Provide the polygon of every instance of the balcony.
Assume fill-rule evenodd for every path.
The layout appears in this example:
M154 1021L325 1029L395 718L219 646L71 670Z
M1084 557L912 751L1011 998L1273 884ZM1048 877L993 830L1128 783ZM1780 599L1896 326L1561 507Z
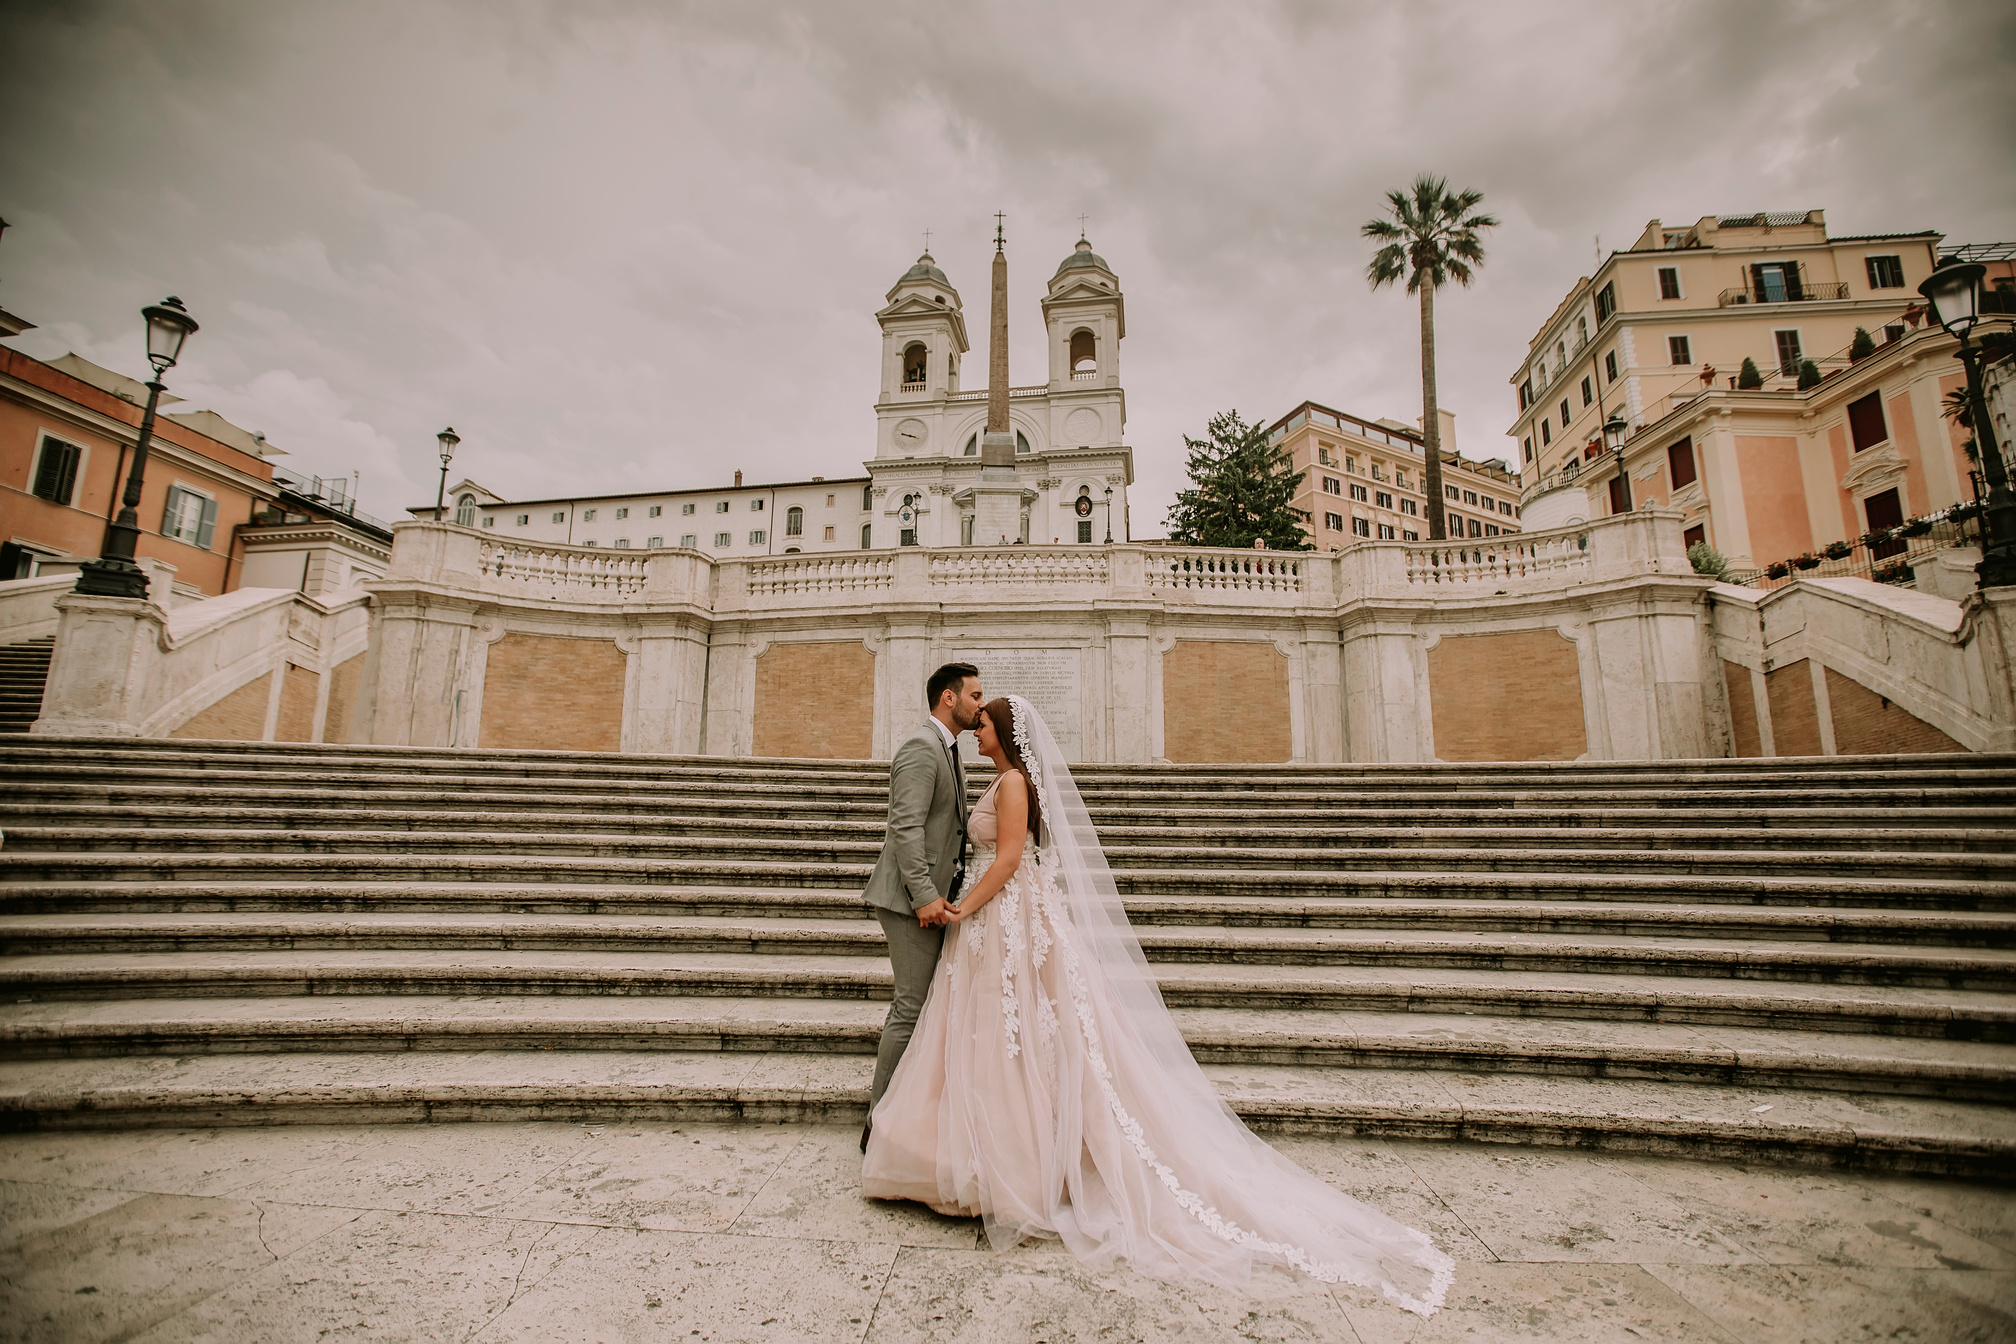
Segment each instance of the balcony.
M1071 381L1078 382L1088 382L1096 380L1098 375L1096 370L1078 370L1071 373Z
M1761 291L1753 286L1746 286L1720 291L1718 306L1723 307L1751 304L1769 304L1844 300L1849 298L1848 287L1844 282L1805 283L1795 287L1768 287Z
M924 381L903 382L898 390L902 393L917 393L927 391L928 383Z

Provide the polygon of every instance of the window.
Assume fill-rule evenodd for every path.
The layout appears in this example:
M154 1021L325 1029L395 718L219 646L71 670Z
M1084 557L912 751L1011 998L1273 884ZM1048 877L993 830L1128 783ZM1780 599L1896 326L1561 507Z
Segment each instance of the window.
M1691 340L1687 335L1667 337L1669 365L1679 367L1691 364Z
M1607 382L1614 384L1618 377L1618 368L1616 358L1616 352L1614 350L1605 354L1604 365Z
M1598 293L1595 300L1595 308L1599 325L1610 317L1616 310L1616 304L1613 281L1606 284Z
M1865 260L1870 287L1878 289L1903 287L1905 283L1900 257L1895 255L1870 255Z
M830 542L836 540L836 531L835 527L831 525L826 525L823 530L822 540Z
M32 492L36 496L61 505L68 505L72 502L82 451L81 447L45 435L41 441L39 459L33 481Z
M1901 323L1887 324L1884 328L1884 343L1888 344L1902 339L1906 333L1906 327Z
M457 525L466 527L474 525L475 513L475 503L473 495L464 494L458 497L456 504L455 521Z
M1456 500L1460 500L1462 496L1460 489L1453 485L1445 485L1445 496L1450 499Z
M662 548L664 544L664 540L662 536L652 536L647 539L646 546L650 549L657 549Z
M1863 505L1868 528L1871 532L1897 528L1904 520L1899 492L1893 488L1864 498ZM1872 556L1879 559L1905 552L1908 544L1900 537L1872 546Z
M1591 377L1585 376L1580 381L1580 386L1582 405L1586 407L1594 402L1594 395Z
M583 546L589 548L593 548L597 546L597 541L590 539L580 543Z
M1495 507L1494 501L1490 496L1480 495L1479 499L1482 508L1488 511Z
M1544 416L1541 423L1541 435L1543 447L1551 443L1551 428L1547 419Z
M1695 482L1697 478L1696 466L1690 435L1670 446L1667 451L1671 489L1678 490Z
M1412 499L1400 499L1400 511L1404 514L1411 516L1418 516L1419 512L1417 503Z
M763 530L751 530L748 534L749 544L753 546L761 546L767 544L767 532Z
M1326 512L1324 516L1326 529L1339 532L1344 531L1344 520L1341 514L1334 512Z
M1887 427L1882 409L1880 392L1870 394L1850 404L1847 409L1850 428L1855 451L1859 452L1888 440Z
M1611 479L1608 483L1609 509L1611 514L1619 514L1625 511L1624 492L1626 485L1625 478L1620 475Z
M1578 317L1578 350L1588 342L1588 328L1586 318Z
M1394 477L1394 484L1399 488L1404 489L1408 488L1408 484L1405 473L1396 470Z
M1559 409L1560 416L1565 430L1571 420L1571 415L1569 403L1567 399L1563 398L1560 404Z
M1350 487L1350 498L1358 502L1368 502L1368 491L1366 486L1353 482Z
M1479 521L1475 519L1467 520L1468 534L1471 537L1481 537L1482 533L1482 527Z
M862 497L861 508L865 511L873 508L873 485L863 485L862 490ZM864 550L866 545L864 540Z
M1345 459L1345 469L1347 473L1354 474L1358 472L1358 466L1357 459L1353 456L1347 455Z
M495 515L486 515L482 520L481 526L485 528L494 528L495 520Z
M1327 466L1332 465L1331 452L1328 445L1319 445L1318 450L1318 461L1319 465Z
M1338 495L1342 493L1340 482L1336 478L1324 477L1321 482L1324 492L1334 495Z
M1475 491L1467 490L1463 490L1461 497L1464 503L1473 506L1478 504L1478 497Z
M765 507L765 500L761 497L750 499L750 511L763 511Z
M1797 375L1802 354L1800 336L1798 330L1776 330L1774 334L1780 374L1788 377Z
M1445 511L1445 516L1446 529L1449 534L1460 538L1463 534L1462 520L1452 512Z
M1679 272L1677 267L1660 267L1657 272L1661 300L1676 300L1681 298Z
M1519 388L1519 406L1522 411L1530 406L1535 400L1532 380L1529 378L1522 381Z
M836 499L836 495L832 493L827 493L825 499L825 507L829 509L835 507Z
M615 510L615 518L619 520L627 519L629 514L629 509L626 507L620 507Z
M915 528L900 528L899 533L899 546L918 546L917 534Z
M679 543L680 547L690 549L697 548L697 536L694 534L683 534L680 538Z
M1370 525L1367 519L1355 516L1352 520L1352 530L1355 535L1362 537L1370 537Z
M1027 454L1032 450L1026 436L1020 431L1016 432L1016 453L1021 454Z
M872 524L863 524L860 533L860 549L866 550L872 548Z
M558 524L565 522L566 516L564 511L554 511L551 515L551 523Z
M1697 544L1705 544L1705 525L1696 525L1683 530L1683 546L1689 548Z
M1380 523L1377 527L1377 537L1382 540L1396 540L1396 532L1395 527Z
M717 532L714 536L714 547L719 548L726 548L732 545L732 534L728 532Z
M787 510L785 533L788 537L795 537L803 534L803 511L802 507L793 506Z
M586 522L591 522L596 519L597 513L596 509L591 508L583 511L581 515L581 521Z
M179 540L202 549L209 549L213 538L218 507L216 500L185 486L177 484L168 489L160 535Z
M658 505L651 505L648 510L648 516L654 518L662 516L662 506Z
M1390 510L1394 508L1394 496L1384 491L1375 493L1375 502L1378 507Z
M1534 457L1533 445L1531 436L1526 436L1522 441L1523 462L1529 464L1533 461Z
M515 525L522 527L529 525L529 514L522 513L515 516Z
M1081 544L1089 543L1093 540L1092 533L1092 523L1088 520L1081 520L1077 522L1077 541Z
M613 543L613 548L618 549L630 549L630 542L628 538L618 538Z
M1491 537L1500 535L1500 528L1494 524L1485 524L1483 528L1483 534L1487 537Z
M726 500L716 501L715 512L720 513L727 513L730 508L730 502Z
M1412 530L1404 530L1401 538L1405 541L1415 542L1420 540L1419 532Z
M696 510L696 506L693 502L682 503L681 510L681 516L693 516Z

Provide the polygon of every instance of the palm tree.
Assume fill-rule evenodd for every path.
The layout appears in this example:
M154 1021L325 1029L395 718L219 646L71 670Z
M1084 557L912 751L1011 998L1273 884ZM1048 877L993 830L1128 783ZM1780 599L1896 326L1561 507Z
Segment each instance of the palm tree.
M1443 179L1423 174L1414 181L1411 193L1395 190L1387 193L1392 218L1375 218L1362 225L1361 235L1384 242L1366 269L1367 279L1374 289L1405 277L1407 291L1419 294L1426 502L1430 540L1446 538L1435 369L1434 291L1452 278L1467 287L1472 281L1472 263L1481 265L1485 253L1477 231L1500 223L1494 216L1471 213L1484 197L1476 189L1450 194Z

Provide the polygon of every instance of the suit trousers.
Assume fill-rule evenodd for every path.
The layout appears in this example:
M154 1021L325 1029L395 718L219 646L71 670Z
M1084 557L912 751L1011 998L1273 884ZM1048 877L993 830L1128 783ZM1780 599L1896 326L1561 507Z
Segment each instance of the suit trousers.
M881 1035L876 1067L871 1088L870 1111L880 1101L909 1043L929 991L944 939L944 927L920 928L914 913L898 913L879 906L873 909L884 930L893 971L894 993Z

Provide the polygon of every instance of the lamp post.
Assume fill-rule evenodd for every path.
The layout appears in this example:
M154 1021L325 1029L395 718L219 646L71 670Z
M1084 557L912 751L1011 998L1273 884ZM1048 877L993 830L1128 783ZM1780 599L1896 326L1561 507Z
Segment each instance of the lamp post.
M1982 264L1948 259L1918 287L1941 326L1959 339L1958 357L1966 370L1969 407L1982 474L1988 484L1988 499L1982 517L1982 559L1976 568L1978 588L2016 585L2016 494L2012 494L2008 474L1983 396L1978 352L1970 344L1970 333L1978 318L1978 291L1986 269Z
M1106 513L1106 523L1105 544L1110 545L1114 542L1111 528L1111 515L1113 488L1108 484L1104 490Z
M441 466L439 486L437 490L437 499L436 522L442 521L445 504L445 490L446 478L456 445L461 441L451 427L443 430L437 436Z
M1633 507L1629 478L1624 459L1624 444L1628 426L1621 414L1614 412L1602 427L1606 442L1615 454L1618 479L1620 483L1617 512L1623 513L1632 511Z
M147 356L156 373L146 385L149 392L122 498L122 508L105 529L100 558L83 561L75 591L83 595L143 599L149 595L146 574L134 563L140 530L137 513L159 398L164 389L162 374L176 363L185 339L199 329L178 298L170 296L141 310L147 325Z

